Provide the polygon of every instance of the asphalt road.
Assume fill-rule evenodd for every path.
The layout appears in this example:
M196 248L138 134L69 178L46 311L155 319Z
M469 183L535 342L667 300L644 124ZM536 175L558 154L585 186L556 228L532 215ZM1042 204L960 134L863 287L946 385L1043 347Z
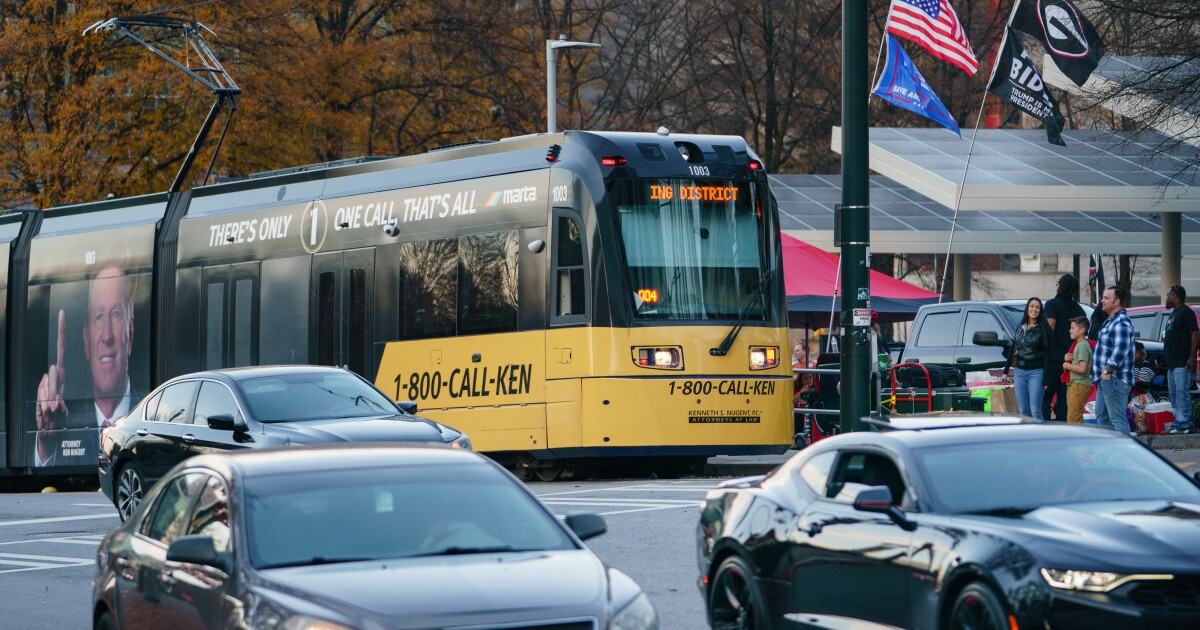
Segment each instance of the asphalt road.
M609 533L588 542L602 560L633 577L648 593L658 611L663 629L690 629L706 627L702 600L696 587L695 526L698 516L698 505L706 490L721 479L693 479L676 481L655 480L539 483L530 484L531 489L557 513L592 512L605 516ZM0 494L0 629L83 629L90 628L90 584L94 571L94 555L97 543L117 522L115 511L100 493ZM1188 473L1200 472L1200 449L1160 452Z

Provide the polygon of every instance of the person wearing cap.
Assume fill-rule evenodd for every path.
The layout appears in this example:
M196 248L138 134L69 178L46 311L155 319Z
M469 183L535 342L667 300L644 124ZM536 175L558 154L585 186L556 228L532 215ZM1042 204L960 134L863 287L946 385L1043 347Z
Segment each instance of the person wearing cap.
M1196 313L1186 303L1186 290L1179 284L1171 286L1166 295L1166 306L1172 310L1167 320L1163 341L1164 347L1164 360L1167 371L1168 392L1175 419L1171 433L1196 433L1191 416L1192 406L1189 392L1196 379L1197 352L1200 347L1200 327L1197 323Z
M1050 342L1051 347L1046 353L1043 381L1044 390L1041 402L1041 417L1049 421L1052 411L1054 420L1066 421L1068 412L1067 398L1068 384L1062 380L1063 363L1059 358L1065 356L1072 344L1070 333L1070 324L1075 318L1085 316L1085 312L1076 299L1079 289L1079 283L1074 275L1068 273L1062 275L1057 282L1056 295L1044 304L1043 319L1051 331Z

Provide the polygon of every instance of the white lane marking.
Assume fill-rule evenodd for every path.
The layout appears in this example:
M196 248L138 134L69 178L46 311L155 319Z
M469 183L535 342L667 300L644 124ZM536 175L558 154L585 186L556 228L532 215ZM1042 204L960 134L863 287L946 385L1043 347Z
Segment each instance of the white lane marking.
M588 504L603 504L607 503L628 504L665 505L698 505L699 501L691 500L665 499L653 499L597 497L565 497L548 499L542 502L549 504L565 504L569 503Z
M82 515L72 516L17 520L0 521L0 527L57 522L83 520L105 518L115 518L119 515L115 512L110 514L104 514Z
M71 506L94 507L101 507L112 508L115 506L111 503L72 503Z
M103 539L102 535L96 536L59 537L51 538L44 538L0 543L0 545L6 545L36 543L56 543L71 544L91 546L97 546Z
M0 565L21 567L13 569L0 569L0 574L8 573L90 565L96 561L91 558L78 558L22 554L0 553Z
M627 487L612 487L596 488L550 493L541 493L536 495L540 497L561 496L565 495L589 493L602 492L620 492L624 491L645 492L679 492L683 491L702 492L706 492L716 487L714 486L631 486Z
M604 512L597 513L602 516L606 516L639 512L660 510L671 509L675 509L690 506L680 505L676 505L672 506L665 506L645 507L634 509Z

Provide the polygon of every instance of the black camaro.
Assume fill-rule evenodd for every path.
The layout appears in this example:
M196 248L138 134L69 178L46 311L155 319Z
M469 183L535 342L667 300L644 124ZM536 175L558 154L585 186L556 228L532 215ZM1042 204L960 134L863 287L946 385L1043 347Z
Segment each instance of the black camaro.
M910 628L1200 628L1200 486L1170 463L1127 435L1090 427L1022 423L1002 418L914 419L905 430L847 434L819 442L764 477L733 480L707 493L698 530L700 582L713 628L781 628L887 626Z
M154 391L124 417L102 432L99 459L99 483L106 496L114 502L123 521L136 509L144 492L174 465L194 455L252 448L331 442L388 441L443 443L470 450L468 437L448 427L403 410L368 382L352 372L336 368L304 366L280 366L235 369L194 373L172 379Z
M240 628L298 630L396 630L442 628L560 630L658 630L657 617L648 598L631 578L604 565L581 541L605 532L604 520L593 514L568 516L561 522L517 479L483 455L447 448L355 444L315 446L199 456L174 467L148 494L140 507L100 543L92 595L93 627L99 630L122 628Z

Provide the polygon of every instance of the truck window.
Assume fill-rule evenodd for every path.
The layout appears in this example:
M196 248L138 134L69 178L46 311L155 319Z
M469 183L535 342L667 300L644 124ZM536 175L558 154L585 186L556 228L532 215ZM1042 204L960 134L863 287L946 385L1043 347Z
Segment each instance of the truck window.
M1138 314L1129 316L1135 330L1135 337L1142 339L1152 339L1154 326L1156 321L1157 312L1151 313Z
M931 313L926 316L919 332L916 342L916 347L942 347L955 346L958 338L958 327L960 312L956 311Z
M1001 339L1006 339L1008 335L1006 330L995 317L994 315L986 311L980 311L972 310L967 313L962 338L960 345L972 345L974 334L981 331L989 331L997 333Z

